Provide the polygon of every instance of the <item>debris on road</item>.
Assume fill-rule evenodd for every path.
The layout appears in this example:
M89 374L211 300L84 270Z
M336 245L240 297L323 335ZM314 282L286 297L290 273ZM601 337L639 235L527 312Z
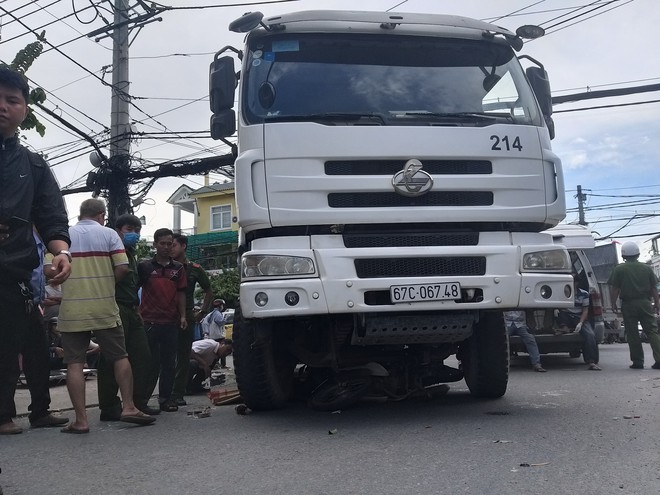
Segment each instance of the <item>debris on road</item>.
M229 405L241 401L240 393L237 388L231 387L225 387L212 390L208 393L208 396L211 401L213 405Z
M205 418L210 416L211 414L211 410L210 406L205 406L207 407L192 410L187 412L188 415L193 417L194 418Z
M333 435L337 433L339 431L335 428L328 431L329 436L330 435Z
M239 415L248 415L253 411L244 404L239 404L235 406L235 412Z

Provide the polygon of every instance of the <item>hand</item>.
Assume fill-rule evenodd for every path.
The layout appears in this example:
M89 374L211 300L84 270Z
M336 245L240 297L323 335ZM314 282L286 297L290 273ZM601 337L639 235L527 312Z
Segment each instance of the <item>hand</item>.
M60 358L63 358L64 356L64 352L62 348L60 347L55 347L54 350L55 355Z
M185 330L186 329L188 325L187 326L187 321L185 317L186 316L184 316L180 318L180 328L181 330Z
M67 256L63 254L54 257L51 265L52 269L55 274L51 280L52 284L60 284L67 280L71 273L71 265Z
M574 330L575 333L579 332L581 330L583 323L581 322L579 322L576 326Z

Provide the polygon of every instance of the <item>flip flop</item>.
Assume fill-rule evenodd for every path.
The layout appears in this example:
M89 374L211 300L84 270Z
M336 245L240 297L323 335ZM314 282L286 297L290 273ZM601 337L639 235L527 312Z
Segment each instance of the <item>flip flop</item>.
M70 423L70 424L60 430L60 432L64 433L75 434L86 434L90 432L89 428L84 428L82 429L78 428L74 428L72 423Z
M125 415L120 417L120 421L123 422L140 425L148 425L153 423L157 420L155 417L147 415L139 411L135 414Z

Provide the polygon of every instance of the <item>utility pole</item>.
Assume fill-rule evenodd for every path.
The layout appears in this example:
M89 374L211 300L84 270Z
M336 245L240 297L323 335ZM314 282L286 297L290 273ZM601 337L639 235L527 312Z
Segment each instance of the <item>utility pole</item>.
M587 222L585 221L584 208L584 203L586 200L585 195L583 195L581 185L577 185L577 199L578 203L579 221L578 223L581 225L587 225Z
M108 186L108 223L112 226L119 215L133 212L128 191L128 181L130 169L130 139L131 133L129 111L129 62L128 58L129 44L129 10L128 0L115 0L114 6L113 55L111 115L111 135Z

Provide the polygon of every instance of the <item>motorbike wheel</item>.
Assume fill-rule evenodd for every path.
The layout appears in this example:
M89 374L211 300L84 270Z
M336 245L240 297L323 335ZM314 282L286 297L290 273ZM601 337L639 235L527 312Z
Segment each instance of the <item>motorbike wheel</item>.
M325 411L332 411L346 408L354 404L367 394L371 386L371 377L368 376L364 377L355 377L343 379L339 378L327 381L314 391L309 400L309 405L316 410Z

